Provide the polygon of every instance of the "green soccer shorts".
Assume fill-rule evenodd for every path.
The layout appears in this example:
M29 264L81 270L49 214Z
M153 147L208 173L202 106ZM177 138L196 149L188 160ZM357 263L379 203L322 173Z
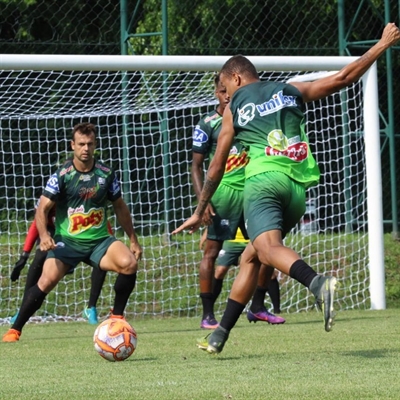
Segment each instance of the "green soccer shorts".
M114 236L110 236L94 241L89 244L82 245L81 243L77 243L67 237L55 236L54 240L57 245L56 248L48 252L47 258L54 258L58 259L67 265L71 267L70 272L81 262L83 262L94 267L99 268L100 261L105 254L110 245L117 240Z
M271 171L252 176L246 180L244 194L244 215L248 235L251 241L255 241L256 237L265 232L272 230L282 230L282 238L299 222L305 211L305 189L303 185L293 180L284 173L276 171Z
M231 266L235 266L239 265L239 259L247 245L247 242L225 241L216 261L216 265L228 268Z
M215 215L213 218L213 222L208 228L207 239L219 241L231 240L235 238L236 232L239 226L244 227L243 206L243 191L233 189L225 185L220 185L210 201L214 209Z

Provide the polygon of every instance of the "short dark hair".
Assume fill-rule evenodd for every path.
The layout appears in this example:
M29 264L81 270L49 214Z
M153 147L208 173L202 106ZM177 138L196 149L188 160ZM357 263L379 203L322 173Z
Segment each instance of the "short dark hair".
M214 83L216 88L217 88L220 82L220 73L216 73L214 76Z
M243 74L249 77L258 79L259 77L258 73L253 63L247 58L241 55L235 55L229 59L225 63L220 71L220 74L231 75L234 73Z
M75 134L78 130L81 134L85 135L89 135L94 134L96 137L96 128L94 124L87 122L77 123L73 128L72 135L72 139L74 142Z

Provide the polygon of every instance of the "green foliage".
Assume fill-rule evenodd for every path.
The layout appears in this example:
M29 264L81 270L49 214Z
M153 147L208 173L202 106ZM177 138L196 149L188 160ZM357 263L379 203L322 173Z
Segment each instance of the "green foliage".
M387 234L384 241L385 251L386 291L386 299L388 307L396 307L400 308L400 276L399 272L400 260L400 242L394 239L391 235Z
M272 398L276 400L299 399L315 400L356 399L397 399L400 389L398 374L400 367L400 357L398 345L400 310L383 311L349 311L339 313L334 330L329 333L324 332L321 314L316 312L285 315L287 322L279 326L249 324L243 315L233 330L223 352L217 356L211 356L197 349L195 345L196 338L203 336L206 332L199 330L199 318L129 319L138 333L138 345L135 353L123 363L110 363L96 354L92 341L94 327L86 323L66 323L32 324L26 326L18 343L0 343L0 399L40 400L47 398L62 400L88 400L143 399L150 400L223 399L242 400ZM4 333L8 327L3 326L0 333Z

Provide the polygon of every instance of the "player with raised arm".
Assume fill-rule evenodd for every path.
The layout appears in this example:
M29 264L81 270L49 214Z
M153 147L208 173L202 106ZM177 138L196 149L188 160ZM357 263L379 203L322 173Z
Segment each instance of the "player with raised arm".
M28 320L40 307L46 296L69 271L82 261L104 271L113 271L119 273L114 287L115 293L113 318L124 318L124 311L130 295L134 288L136 281L137 261L141 258L142 250L133 227L131 214L122 197L120 186L114 170L93 157L96 146L96 130L95 125L85 122L73 126L71 145L73 152L73 159L62 166L50 177L40 199L35 218L40 237L40 250L48 252L42 273L37 284L29 289L22 304L16 321L3 337L3 342L14 342L20 339L21 331ZM110 201L118 220L130 240L130 248L110 234L107 229L107 208ZM47 231L48 212L56 205L55 230L54 239Z
M304 103L322 99L357 81L385 51L400 40L400 31L394 23L388 23L383 31L382 38L362 56L333 75L310 82L293 82L289 84L270 81L260 81L256 68L247 58L239 55L232 57L225 63L220 72L220 79L231 99L230 105L225 109L222 126L215 155L210 165L198 205L193 216L172 233L177 233L184 229L194 232L201 224L204 212L223 175L225 163L233 140L238 140L248 147L250 161L246 168L244 210L248 233L251 241L242 255L240 270L233 285L224 314L219 326L210 336L199 341L198 347L212 354L221 352L233 328L254 291L257 279L257 272L261 262L274 267L303 284L314 294L318 306L323 312L325 331L331 331L334 319L334 295L337 282L335 277L319 275L293 250L283 245L283 238L299 221L305 210L305 190L319 182L319 169L310 151L305 129Z

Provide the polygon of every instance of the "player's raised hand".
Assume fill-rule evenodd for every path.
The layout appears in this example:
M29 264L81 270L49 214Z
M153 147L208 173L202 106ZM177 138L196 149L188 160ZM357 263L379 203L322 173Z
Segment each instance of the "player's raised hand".
M176 234L184 230L188 230L190 234L191 234L198 230L200 227L202 223L202 217L201 217L197 214L193 214L192 216L176 229L172 232L172 234Z
M381 40L385 43L387 47L389 47L397 43L400 39L400 31L398 27L397 27L395 23L388 23L384 29Z

